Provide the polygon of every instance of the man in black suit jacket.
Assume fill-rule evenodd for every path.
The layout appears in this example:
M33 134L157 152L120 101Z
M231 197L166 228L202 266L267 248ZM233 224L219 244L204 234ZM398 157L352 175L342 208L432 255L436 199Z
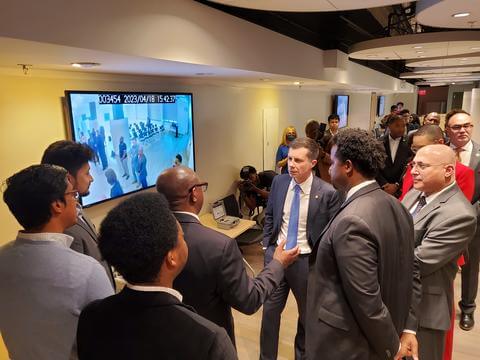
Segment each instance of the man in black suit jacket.
M379 185L388 193L397 197L399 197L401 193L401 184L404 173L409 161L413 155L410 148L407 144L403 137L405 130L405 121L403 117L398 115L391 115L388 120L388 124L389 134L381 139L387 155L384 168L380 170L376 178Z
M198 215L203 205L204 195L208 184L200 181L198 177L193 170L182 166L169 168L160 174L157 180L157 190L165 195L176 218L181 224L189 250L189 259L183 271L176 279L173 287L183 293L185 304L193 306L198 313L203 316L226 329L233 343L235 343L233 318L231 311L231 307L245 314L251 314L255 313L279 284L284 274L284 269L297 258L297 249L286 251L280 249L275 253L273 262L264 268L260 274L253 279L248 276L245 269L242 256L235 240L202 225L199 220Z
M308 257L321 232L332 216L338 210L341 201L338 194L332 186L314 175L311 170L316 166L319 149L315 141L308 138L299 138L290 144L288 156L288 164L289 174L278 175L274 178L265 215L264 236L263 244L265 249L265 263L269 264L272 258L272 254L278 249L282 240L294 237L294 241L300 247L300 257L294 264L287 269L280 285L264 305L260 338L260 359L277 359L278 341L281 315L291 289L296 300L299 311L295 341L295 359L303 359L305 350L305 333L304 328L308 270ZM299 205L298 212L294 210L294 206L297 186L298 187ZM296 217L297 222L292 225L291 219ZM291 231L293 225L297 229ZM294 216L295 211L299 216Z
M411 355L406 347L400 346L399 335L403 332L408 316L413 277L413 226L410 214L398 201L381 190L375 180L375 175L383 163L385 155L379 148L375 139L362 130L346 129L333 138L331 174L332 182L337 189L346 193L346 199L339 211L325 228L310 257L307 300L306 345L306 358L327 360L348 359L364 360L373 359L396 359L400 356Z
M68 171L68 178L75 190L79 192L80 196L87 196L89 193L89 188L93 178L90 173L90 167L89 163L94 157L93 151L87 145L66 140L61 140L51 144L44 152L41 162L43 164L51 164L60 166L64 168ZM98 248L98 243L96 230L93 224L83 211L82 206L77 203L77 223L66 230L65 234L72 236L74 239L70 247L71 249L83 254L90 256L97 260L105 269L114 289L115 285L112 271L108 263L102 257Z
M91 303L81 313L77 334L78 354L80 360L111 359L237 359L235 350L224 329L196 314L193 309L183 304L181 294L172 288L173 281L181 271L187 261L188 251L181 228L168 208L168 203L162 195L153 193L144 193L129 198L112 210L102 223L99 242L100 249L103 255L122 275L127 282L126 286L119 294Z

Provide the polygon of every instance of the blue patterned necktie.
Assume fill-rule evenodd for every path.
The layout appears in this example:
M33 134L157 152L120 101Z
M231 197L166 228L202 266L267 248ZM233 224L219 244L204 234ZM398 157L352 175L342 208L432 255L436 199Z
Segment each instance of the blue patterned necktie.
M289 221L288 228L286 246L285 248L288 250L293 248L297 245L298 227L299 219L300 197L301 187L297 184L294 188L294 194L293 199L291 204Z
M418 203L415 209L412 214L412 217L415 218L415 217L426 204L426 198L425 196L421 196L419 199Z

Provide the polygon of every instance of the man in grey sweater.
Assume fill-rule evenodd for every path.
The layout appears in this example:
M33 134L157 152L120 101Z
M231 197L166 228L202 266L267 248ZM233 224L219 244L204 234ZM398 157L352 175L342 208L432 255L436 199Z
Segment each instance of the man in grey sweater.
M95 259L69 249L73 238L64 234L65 229L75 224L77 216L76 207L78 192L67 179L67 171L61 167L50 165L34 165L15 174L7 180L3 199L24 230L19 231L16 239L0 248L0 330L11 358L17 360L32 359L36 360L77 359L75 340L76 329L80 312L90 302L113 294L113 290L104 268Z

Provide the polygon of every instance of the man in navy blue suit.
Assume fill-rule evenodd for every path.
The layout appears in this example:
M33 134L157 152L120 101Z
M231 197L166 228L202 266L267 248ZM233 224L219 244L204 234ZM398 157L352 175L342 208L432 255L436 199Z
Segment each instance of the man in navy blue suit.
M264 304L260 340L260 359L276 359L278 350L278 340L281 314L284 308L290 289L296 298L299 315L297 325L297 333L295 339L295 359L304 359L305 345L305 315L308 271L308 257L311 252L323 229L340 206L341 202L338 194L332 186L314 175L312 169L316 166L319 149L317 144L314 140L307 138L298 138L290 144L288 156L288 166L289 174L284 174L274 177L265 214L264 236L263 243L265 250L265 264L269 263L278 244L285 240L287 249L298 245L300 252L299 259L287 269L279 286L271 296Z

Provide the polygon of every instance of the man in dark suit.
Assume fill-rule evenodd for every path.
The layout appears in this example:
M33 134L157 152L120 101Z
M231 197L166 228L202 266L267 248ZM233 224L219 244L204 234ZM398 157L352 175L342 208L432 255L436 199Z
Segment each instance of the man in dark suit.
M469 113L463 110L452 110L446 116L445 124L446 132L450 140L450 147L456 152L456 159L464 165L469 167L475 171L475 185L472 203L477 211L477 224L480 217L479 205L480 193L480 145L475 142L471 139L473 131L473 121ZM468 250L466 254L466 263L462 268L461 278L462 280L462 290L461 299L459 306L461 310L460 327L464 330L471 330L474 326L474 312L476 308L475 301L478 289L480 246L480 229L477 225L477 231L474 237L468 246Z
M61 140L51 144L44 152L41 162L43 164L51 164L60 166L64 168L68 171L68 178L75 190L79 192L80 196L87 196L89 193L89 188L93 178L90 173L90 168L89 161L92 161L94 154L90 147L84 144L66 140ZM96 228L83 211L82 206L77 203L77 223L66 230L65 234L72 236L74 239L70 248L78 252L92 257L98 261L103 265L114 288L115 284L112 271L107 262L103 260L98 248Z
M181 228L168 208L168 203L162 195L154 193L144 193L129 198L109 212L101 226L99 244L102 254L121 274L127 282L126 286L119 294L91 303L81 313L77 332L78 354L80 359L198 359L237 359L236 353L224 329L196 314L194 310L182 303L182 295L172 288L173 281L182 270L187 260L188 251Z
M242 256L235 240L202 225L198 216L203 205L204 195L208 184L201 181L192 169L182 166L169 168L160 174L157 180L157 190L165 195L174 214L182 227L189 250L189 259L183 271L176 279L173 287L183 293L185 303L194 307L199 314L220 326L225 328L233 343L235 343L233 318L231 311L231 307L245 314L251 314L255 313L277 286L283 277L284 269L296 259L298 250L294 249L287 251L280 249L274 255L275 260L253 279L248 276L245 269Z
M402 178L408 163L412 156L411 150L403 138L405 130L405 121L401 115L391 115L388 120L388 125L389 133L382 138L382 142L387 155L384 168L380 170L376 178L379 185L388 193L397 197L400 196Z
M307 138L298 138L290 144L288 156L288 164L289 174L279 175L274 178L265 215L264 236L263 243L265 250L265 264L269 264L282 241L287 240L287 248L296 245L300 248L300 258L286 270L280 286L264 304L260 340L260 359L277 359L278 342L281 314L285 306L289 292L292 290L296 300L299 313L295 341L295 359L304 359L305 347L305 313L308 270L308 257L322 230L339 207L341 202L337 192L331 185L313 175L312 170L317 162L319 148L314 140Z
M407 328L417 332L420 360L443 360L445 332L449 329L452 316L453 290L453 282L457 272L457 259L475 233L476 223L476 213L455 182L455 153L446 145L429 145L420 149L413 160L411 173L414 181L414 187L404 198L403 203L413 216L415 232L415 258L419 265L421 286L415 286L412 303L413 321L409 321Z
M375 181L375 176L383 164L385 156L375 139L362 130L346 129L333 138L331 174L332 182L336 188L346 194L346 200L324 230L312 251L308 281L306 339L306 354L308 359L320 358L324 360L351 359L361 360L374 359L396 359L400 356L410 355L407 348L400 346L399 335L404 329L409 311L409 301L412 290L413 268L413 226L410 214L396 199L383 192Z

